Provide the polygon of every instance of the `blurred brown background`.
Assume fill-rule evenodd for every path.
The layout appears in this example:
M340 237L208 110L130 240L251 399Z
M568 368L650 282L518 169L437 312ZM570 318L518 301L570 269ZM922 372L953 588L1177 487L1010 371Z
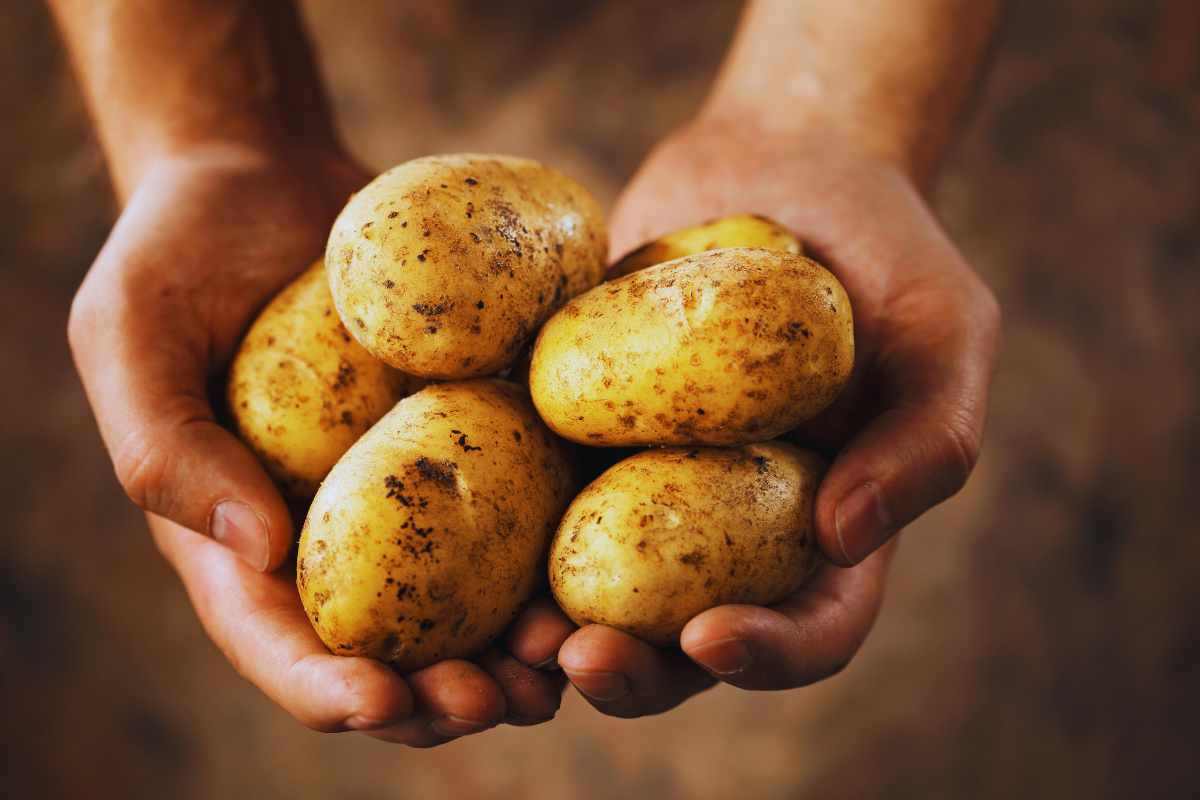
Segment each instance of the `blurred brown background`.
M863 653L842 676L816 687L773 696L717 689L662 717L631 722L602 718L570 694L556 722L534 729L503 728L435 751L407 751L351 735L325 736L304 731L239 678L204 637L183 594L116 485L69 360L63 333L69 301L115 214L98 151L46 14L36 0L18 0L0 10L0 261L0 509L0 649L5 767L0 792L13 797L669 798L896 797L1186 797L1200 790L1200 529L1194 513L1200 467L1200 21L1195 0L1012 0L980 102L936 196L944 221L1006 306L1007 330L985 457L966 491L907 532L881 620ZM379 168L422 153L470 148L533 154L574 173L610 201L652 142L694 110L732 32L738 2L475 2L412 4L311 0L306 6L345 132L359 154Z

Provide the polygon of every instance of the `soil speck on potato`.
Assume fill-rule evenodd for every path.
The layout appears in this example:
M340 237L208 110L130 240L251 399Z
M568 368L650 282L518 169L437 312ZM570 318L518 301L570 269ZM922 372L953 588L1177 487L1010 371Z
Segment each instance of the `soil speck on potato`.
M428 303L420 302L412 305L412 309L421 315L429 317L438 316L446 312L447 308L447 304L443 303Z
M457 465L453 462L432 459L422 456L416 459L414 466L422 478L436 484L444 489L457 493Z
M468 441L468 435L458 430L452 430L451 435L456 436L455 443L466 452L481 451L482 447L471 445Z

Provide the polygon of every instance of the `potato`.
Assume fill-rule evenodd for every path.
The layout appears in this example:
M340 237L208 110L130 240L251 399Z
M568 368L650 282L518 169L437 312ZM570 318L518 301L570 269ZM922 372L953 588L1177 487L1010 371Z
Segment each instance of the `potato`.
M323 263L318 260L266 306L246 334L231 365L227 389L228 404L239 436L247 443L291 500L310 500L321 481L345 451L399 400L419 388L422 382L390 368L375 359L351 338L335 314Z
M621 461L590 484L569 506L552 543L549 562L550 584L559 606L578 625L601 622L658 645L675 644L685 624L696 615L715 606L733 603L765 605L781 600L799 588L820 563L813 530L814 497L823 466L819 457L779 441L731 448L672 448L647 450Z
M409 672L438 661L477 653L506 627L540 581L548 542L575 486L565 448L538 419L523 389L505 380L480 380L431 386L401 401L348 451L330 473L312 503L298 546L297 583L304 607L321 640L336 654L370 656Z
M504 156L466 154L420 158L384 172L350 200L334 224L326 249L326 262L337 310L355 338L376 357L403 371L428 378L455 379L494 374L511 364L535 331L566 300L599 283L605 271L607 239L599 206L580 184L534 161Z
M851 307L843 287L830 272L803 256L754 248L714 250L653 266L600 286L569 302L545 324L536 342L529 375L529 387L540 415L555 432L574 441L595 446L738 444L775 438L821 411L833 401L849 378L855 355Z
M802 243L788 228L764 216L753 214L739 214L708 221L697 226L681 229L646 244L629 253L608 270L607 279L612 280L656 264L709 250L730 247L758 247L797 254L804 254Z

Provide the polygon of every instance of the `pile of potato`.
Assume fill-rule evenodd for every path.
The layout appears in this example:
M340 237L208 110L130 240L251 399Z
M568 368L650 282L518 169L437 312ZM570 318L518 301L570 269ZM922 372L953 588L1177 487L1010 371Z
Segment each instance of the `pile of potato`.
M558 603L576 623L603 622L664 646L675 642L686 620L707 608L726 603L770 604L795 591L819 564L813 533L813 504L823 465L818 457L777 439L830 404L848 380L854 356L852 315L846 293L832 274L805 256L795 236L763 217L740 215L672 234L633 253L607 271L607 238L599 206L581 185L533 160L466 153L417 159L384 173L351 198L333 226L323 264L315 264L266 307L248 332L230 370L227 399L238 430L294 504L309 505L297 552L297 586L314 628L333 653L376 657L405 671L478 652L499 635L542 581L549 553L549 582ZM579 491L588 448L641 448L610 466Z

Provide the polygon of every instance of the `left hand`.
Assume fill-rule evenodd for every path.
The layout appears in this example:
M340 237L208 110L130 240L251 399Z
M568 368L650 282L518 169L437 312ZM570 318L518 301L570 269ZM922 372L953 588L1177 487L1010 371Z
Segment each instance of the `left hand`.
M604 713L626 717L662 712L720 680L745 689L784 689L806 685L833 675L848 664L868 634L881 605L887 569L899 529L964 486L981 444L988 385L998 337L999 313L995 299L944 235L907 169L855 148L845 137L815 130L798 138L773 136L736 121L706 120L685 127L652 153L620 198L611 221L613 255L618 256L666 232L732 213L762 213L794 229L809 252L837 275L848 291L855 317L856 363L851 383L835 405L797 431L803 441L837 454L817 494L816 536L830 563L802 590L773 607L722 606L693 617L680 636L680 651L660 650L612 628L591 624L574 633L559 650L559 662L577 689Z

